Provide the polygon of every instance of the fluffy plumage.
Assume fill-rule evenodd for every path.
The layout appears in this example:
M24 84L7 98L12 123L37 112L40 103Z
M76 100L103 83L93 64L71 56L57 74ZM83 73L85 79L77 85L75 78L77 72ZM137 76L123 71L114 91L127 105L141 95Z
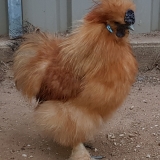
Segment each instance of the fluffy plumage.
M135 7L131 0L101 0L95 6L84 18L83 24L73 31L73 33L67 37L63 38L58 38L41 32L32 34L25 36L26 40L20 47L15 56L14 67L14 75L17 88L26 96L30 99L35 97L39 103L35 111L35 117L36 121L54 140L62 145L82 148L80 144L86 141L95 134L98 128L101 127L106 120L122 103L128 94L131 86L134 82L137 70L137 62L132 54L132 50L128 41L128 36L129 32L124 20L125 13L129 10L134 10ZM110 25L114 33L110 33L106 28L106 25ZM76 148L77 156L80 152ZM118 30L120 26L123 30ZM88 156L88 160L90 155L86 152Z

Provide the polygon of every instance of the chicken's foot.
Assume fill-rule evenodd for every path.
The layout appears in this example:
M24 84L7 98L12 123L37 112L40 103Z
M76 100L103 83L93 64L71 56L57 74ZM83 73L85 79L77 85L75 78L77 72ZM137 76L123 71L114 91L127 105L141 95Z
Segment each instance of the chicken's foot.
M93 144L88 143L84 143L84 146L89 149L93 150L97 149L91 145ZM104 156L92 156L93 159L97 160L102 159L107 157Z
M79 144L75 147L73 148L71 156L69 160L95 160L95 159L91 157L89 153L86 149L82 143Z

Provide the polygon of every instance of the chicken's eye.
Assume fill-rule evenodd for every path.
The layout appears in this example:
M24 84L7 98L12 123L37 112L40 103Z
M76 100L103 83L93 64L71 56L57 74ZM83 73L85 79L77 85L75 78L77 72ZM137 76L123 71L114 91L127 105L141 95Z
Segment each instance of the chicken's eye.
M114 21L115 25L120 25L120 23L115 21L115 23Z

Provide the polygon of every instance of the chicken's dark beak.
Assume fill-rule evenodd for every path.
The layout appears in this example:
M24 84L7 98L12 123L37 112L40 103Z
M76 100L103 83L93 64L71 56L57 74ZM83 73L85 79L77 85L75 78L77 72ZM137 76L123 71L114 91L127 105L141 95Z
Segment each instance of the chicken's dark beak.
M134 31L134 29L133 25L131 25L127 27L129 28L127 29Z

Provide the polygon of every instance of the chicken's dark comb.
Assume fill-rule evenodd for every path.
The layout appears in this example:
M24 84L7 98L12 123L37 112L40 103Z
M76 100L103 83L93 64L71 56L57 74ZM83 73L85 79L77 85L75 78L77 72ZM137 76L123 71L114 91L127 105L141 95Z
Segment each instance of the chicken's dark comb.
M135 22L135 18L134 11L130 10L128 10L125 14L125 18L124 19L125 23L129 25L133 25Z

